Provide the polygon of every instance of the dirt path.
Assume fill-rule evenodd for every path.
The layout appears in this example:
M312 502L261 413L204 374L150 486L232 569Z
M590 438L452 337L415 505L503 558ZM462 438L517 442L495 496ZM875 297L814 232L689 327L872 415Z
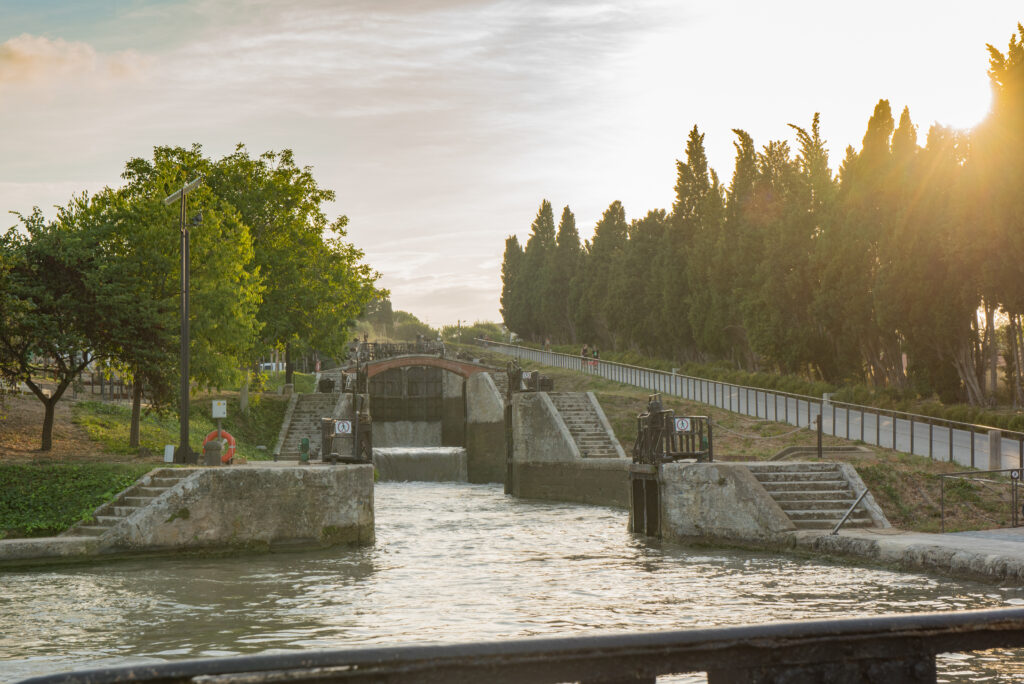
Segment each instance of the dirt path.
M0 463L96 462L133 461L136 457L104 453L101 445L89 439L84 429L71 422L73 400L63 399L57 403L53 432L53 449L47 452L39 451L41 440L44 409L42 402L33 396L7 397L0 407Z

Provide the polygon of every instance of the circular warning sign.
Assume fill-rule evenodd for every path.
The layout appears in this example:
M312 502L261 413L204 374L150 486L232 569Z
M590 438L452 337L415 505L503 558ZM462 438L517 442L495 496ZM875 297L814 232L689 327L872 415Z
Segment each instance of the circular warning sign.
M686 433L691 431L691 422L690 418L680 417L674 418L674 422L675 432Z
M352 421L348 420L340 420L335 422L335 434L342 435L352 434Z
M1019 470L1013 470L1010 475L1012 479L1019 479L1021 475L1021 471Z

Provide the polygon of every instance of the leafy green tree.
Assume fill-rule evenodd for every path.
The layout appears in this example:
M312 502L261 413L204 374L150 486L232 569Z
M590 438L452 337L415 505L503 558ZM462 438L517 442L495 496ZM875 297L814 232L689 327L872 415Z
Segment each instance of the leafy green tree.
M367 306L363 314L362 318L371 324L377 336L382 337L386 337L393 324L393 311L391 302L389 297L385 296L377 296Z
M642 353L654 353L660 334L656 314L661 301L660 282L651 265L656 263L665 243L668 220L665 210L651 210L642 218L631 222L628 231L628 241L619 260L610 275L611 285L612 322L618 342L617 348L626 347Z
M978 127L972 139L972 150L966 166L970 177L969 199L977 225L973 246L986 252L981 284L986 315L984 360L987 364L989 377L989 399L994 401L995 373L998 350L994 333L994 310L1000 304L1014 320L1024 313L1024 268L1019 257L1024 243L1024 200L1021 190L1024 185L1024 24L1018 24L1016 33L1012 35L1005 53L988 44L989 76L992 92L992 102L989 114Z
M132 445L138 438L139 405L143 386L150 388L149 401L158 407L171 399L164 393L177 385L180 371L177 350L180 325L179 285L180 243L178 207L165 207L161 200L188 180L211 171L211 164L198 145L189 148L156 147L151 160L135 158L127 163L123 177L128 183L117 192L118 209L108 248L117 252L138 306L150 306L158 323L159 340L141 337L127 324L118 341L117 359L130 377L138 378L133 397ZM190 227L191 274L190 335L190 378L195 385L211 388L236 383L240 367L252 356L261 325L256 316L264 290L260 274L252 270L253 252L251 234L234 207L203 183L189 194L189 214L202 216L201 221ZM146 319L138 316L135 327L151 325Z
M116 285L104 282L97 276L99 262L105 257L97 246L96 232L80 229L73 220L75 208L61 209L56 220L47 223L38 207L29 215L19 217L24 233L13 227L0 238L0 263L4 264L0 294L0 375L9 383L24 383L43 404L44 412L40 450L49 451L52 447L52 431L56 405L80 373L91 363L106 356L107 350L95 341L101 340L110 298ZM51 376L55 387L51 390L44 388L42 379Z
M399 310L394 312L394 325L392 334L395 340L407 341L411 342L417 340L419 336L429 340L437 339L438 331L432 328L417 317L411 313Z
M822 323L835 363L835 375L825 376L830 382L846 379L860 380L866 376L878 386L904 386L905 382L899 339L891 332L884 332L879 327L872 294L880 260L880 243L891 230L896 218L894 208L885 194L893 166L890 143L895 126L888 100L879 100L869 121L860 153L848 148L846 158L841 166L835 221L829 222L817 240L816 258L823 286L817 291L814 304L815 315Z
M755 222L763 241L756 253L760 255L744 301L745 329L749 332L752 346L786 373L804 373L813 366L822 375L829 375L831 359L823 345L824 335L811 313L811 306L819 281L812 257L816 238L830 214L834 185L824 141L820 133L820 120L816 113L809 130L793 125L799 145L796 157L791 158L788 143L781 141L770 142L758 156L755 186L758 212Z
M347 220L344 216L330 224L322 206L335 199L335 193L318 185L310 167L297 167L292 151L267 152L253 158L242 144L235 151L210 167L208 181L210 189L238 212L240 222L248 227L252 238L253 258L248 268L251 275L263 277L267 287L258 305L257 319L261 325L259 342L263 350L284 347L286 354L286 382L291 382L292 366L290 356L292 344L301 341L331 356L342 356L355 320L374 295L373 283L378 275L360 262L364 253L343 241Z

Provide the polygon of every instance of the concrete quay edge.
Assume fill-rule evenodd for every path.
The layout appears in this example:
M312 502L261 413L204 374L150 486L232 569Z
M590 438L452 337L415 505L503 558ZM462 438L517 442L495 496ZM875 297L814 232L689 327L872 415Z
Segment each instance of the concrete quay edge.
M186 478L102 536L67 536L0 539L0 572L30 567L103 562L113 560L177 556L220 556L251 552L281 552L373 543L374 535L372 499L373 466L297 465L293 463L261 462L231 467L185 468L199 478ZM274 520L267 521L267 506L253 507L252 501L273 502L269 514L283 513L293 524L273 535ZM330 515L324 513L342 493L343 510ZM314 503L310 506L301 492L309 492ZM147 538L146 528L163 533ZM250 483L240 489L231 485L246 482ZM195 526L195 522L215 521L211 524ZM189 526L188 530L174 530L175 526Z
M740 548L748 550L785 553L807 558L818 558L903 571L916 571L957 579L963 579L1008 586L1024 586L1024 542L991 540L956 535L910 532L893 529L861 528L841 531L836 536L825 530L803 530L756 537L697 536L679 536L666 541L709 548Z

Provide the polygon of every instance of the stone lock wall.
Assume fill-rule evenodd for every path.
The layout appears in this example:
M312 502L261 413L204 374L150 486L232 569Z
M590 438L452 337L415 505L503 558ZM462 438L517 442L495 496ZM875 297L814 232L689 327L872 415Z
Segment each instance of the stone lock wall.
M467 454L468 481L475 483L504 483L506 468L506 443L504 409L504 400L491 377L486 373L476 373L467 378L465 384L466 401L465 446Z
M202 469L120 524L106 542L110 551L151 551L165 549L265 548L370 543L374 540L373 469L370 465L312 466L221 468Z
M743 463L669 463L660 466L661 494L661 535L667 539L715 538L754 541L767 540L776 535L795 531L796 527Z

